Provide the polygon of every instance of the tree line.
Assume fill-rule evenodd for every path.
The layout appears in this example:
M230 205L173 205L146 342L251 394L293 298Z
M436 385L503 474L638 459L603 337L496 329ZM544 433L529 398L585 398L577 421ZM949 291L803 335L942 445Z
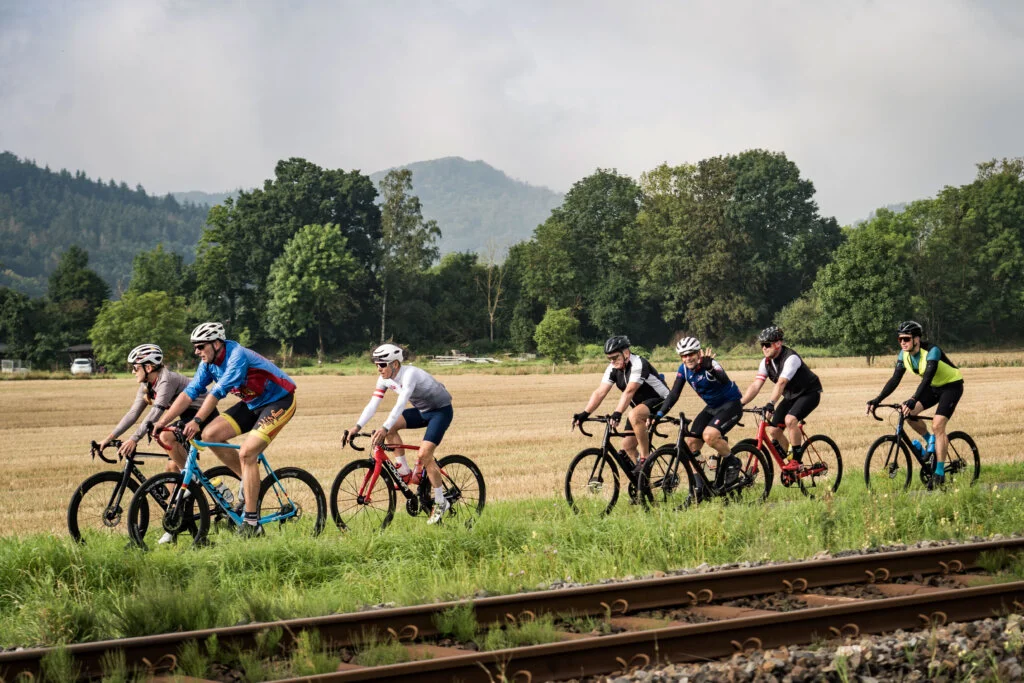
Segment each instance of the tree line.
M187 330L200 320L223 320L232 336L269 352L323 355L364 351L382 339L392 339L426 353L454 347L479 352L540 350L557 359L572 359L579 341L599 341L612 334L625 334L647 347L665 343L683 330L719 347L751 342L756 330L773 322L783 326L790 341L870 357L891 349L895 321L911 317L924 323L928 338L947 344L990 344L1019 339L1024 308L1024 159L983 162L972 184L942 189L934 198L911 203L900 212L883 209L865 223L845 228L818 212L813 185L783 153L753 150L676 166L662 165L634 179L604 168L578 181L528 240L515 244L501 261L497 252L448 254L438 262L437 240L443 227L424 218L407 169L390 171L377 187L361 172L324 169L296 157L278 162L273 179L210 210L193 265L159 245L135 255L128 289L114 302L103 280L88 268L88 254L76 246L64 253L43 297L34 299L0 287L0 336L16 355L44 363L60 346L92 338L101 359L119 364L130 347L144 338L183 355Z

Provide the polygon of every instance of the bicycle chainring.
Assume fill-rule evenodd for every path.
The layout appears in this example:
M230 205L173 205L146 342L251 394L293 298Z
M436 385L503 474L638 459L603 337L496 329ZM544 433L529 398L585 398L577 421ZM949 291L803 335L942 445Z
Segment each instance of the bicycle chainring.
M416 497L406 499L406 507L407 511L410 516L417 516L420 510L420 506L419 501L417 497Z

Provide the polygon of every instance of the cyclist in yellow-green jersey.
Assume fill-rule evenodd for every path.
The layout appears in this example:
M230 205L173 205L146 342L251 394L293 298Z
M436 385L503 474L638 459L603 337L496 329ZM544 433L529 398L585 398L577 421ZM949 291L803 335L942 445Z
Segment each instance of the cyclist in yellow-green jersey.
M929 435L924 421L913 418L922 411L933 406L937 406L932 421L936 459L935 474L939 483L943 483L948 445L946 426L963 393L963 377L961 372L942 351L939 347L922 341L923 327L915 321L905 321L898 326L898 339L901 349L897 357L894 373L879 395L867 403L868 411L879 404L896 389L907 369L922 377L921 381L913 396L904 403L902 410L912 428L928 441Z

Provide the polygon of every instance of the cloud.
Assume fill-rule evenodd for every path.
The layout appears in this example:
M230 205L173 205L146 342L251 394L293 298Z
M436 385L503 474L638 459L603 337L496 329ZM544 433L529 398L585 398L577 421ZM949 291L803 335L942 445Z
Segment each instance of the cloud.
M784 151L815 184L822 212L849 223L881 205L932 195L945 185L970 181L976 161L1024 154L1024 134L1017 120L1023 108L1024 6L1007 2L801 2L575 3L393 2L371 4L320 2L46 2L0 6L0 148L50 164L144 185L151 191L198 189L213 191L260 184L280 157L303 156L320 165L367 171L449 154L481 159L519 178L563 190L598 167L614 167L634 177L662 162L676 164L755 147Z

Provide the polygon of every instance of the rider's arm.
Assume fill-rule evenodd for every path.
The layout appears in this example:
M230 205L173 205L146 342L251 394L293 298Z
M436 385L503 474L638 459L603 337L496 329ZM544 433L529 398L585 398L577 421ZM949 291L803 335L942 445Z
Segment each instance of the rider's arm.
M164 427L184 412L192 402L188 395L183 391L177 397L166 412L163 413L159 419L154 423L154 427L159 428Z
M674 384L668 395L664 400L661 406L657 411L658 415L666 415L676 402L686 385L682 369L677 374Z
M622 414L628 409L632 400L633 396L642 385L640 382L629 382L626 387L616 407L616 412Z
M773 404L777 404L784 393L785 387L788 383L794 377L801 366L802 362L798 355L794 354L787 359L782 368L779 374L779 378L769 400Z
M905 373L906 369L901 357L899 357L895 365L893 374L884 386L878 396L867 403L876 405L893 393L900 383Z
M356 423L356 432L361 431L362 429L374 415L386 392L386 386L382 380L378 378L373 394L361 414Z
M767 378L766 361L762 359L754 381L748 386L741 399L741 404L746 405L757 396Z
M150 411L143 422L137 429L134 434L130 437L132 441L139 442L147 433L149 424L155 424L160 417L170 406L173 402L175 397L174 392L174 387L170 381L158 381L155 390L156 394Z
M385 430L390 430L401 416L410 397L416 389L418 373L406 370L405 374L401 381L402 390L398 393L395 405L384 422L382 426Z
M609 392L613 384L602 382L593 392L584 410L587 413L593 413L600 405Z
M249 360L245 353L244 348L236 344L227 355L224 361L224 369L220 377L210 389L209 394L199 412L203 411L210 402L210 396L216 397L217 401L224 398L230 390L242 386L247 378L249 367ZM190 393L190 397L194 399L199 395ZM186 391L192 387L191 382ZM210 380L214 379L210 372ZM215 400L213 406L217 405Z
M137 420L144 410L145 406L146 387L145 384L140 384L136 397L133 403L121 420L106 439L104 439L104 444L117 438L127 430Z
M722 366L716 361L713 358L705 356L702 362L703 362L702 369L710 371L717 381L723 385L728 386L731 382L728 375Z

